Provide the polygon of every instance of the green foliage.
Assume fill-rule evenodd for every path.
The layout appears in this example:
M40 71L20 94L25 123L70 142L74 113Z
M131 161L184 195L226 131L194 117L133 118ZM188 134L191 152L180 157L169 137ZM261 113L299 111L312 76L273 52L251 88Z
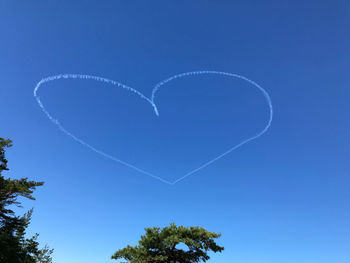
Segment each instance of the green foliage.
M7 166L7 162L8 162L5 157L5 148L7 147L11 147L12 145L12 141L8 139L6 140L0 137L0 176L3 170L8 170Z
M124 259L131 263L184 263L205 262L209 260L208 251L219 252L224 251L223 247L217 245L214 239L218 238L222 235L213 232L209 232L203 228L197 227L192 227L188 228L183 226L176 226L173 222L170 226L162 229L158 227L149 228L145 228L146 234L142 236L137 246L128 246L115 252L111 259ZM186 245L187 249L185 250L177 247L181 244Z
M7 164L8 162L5 156L5 149L12 146L12 140L6 140L0 137L0 262L17 263L52 263L51 256L53 250L46 246L39 250L39 244L37 241L38 234L37 234L30 238L25 237L26 232L25 231L29 224L33 210L31 210L22 216L16 216L10 206L16 206L20 207L20 202L18 201L18 197L24 197L34 201L35 199L32 195L37 186L42 186L43 182L28 181L28 178L16 179L5 179L2 174L2 172L8 170Z

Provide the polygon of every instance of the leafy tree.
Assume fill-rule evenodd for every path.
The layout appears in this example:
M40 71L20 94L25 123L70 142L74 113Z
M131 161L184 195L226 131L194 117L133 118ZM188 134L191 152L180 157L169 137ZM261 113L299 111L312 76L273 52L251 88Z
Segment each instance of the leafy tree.
M28 178L16 179L5 179L2 174L4 171L8 170L7 164L8 162L5 156L5 149L12 146L12 141L8 139L6 140L0 137L0 262L17 263L52 263L51 255L53 251L46 246L43 248L39 249L39 244L37 241L38 234L37 234L30 238L25 237L26 232L25 231L29 224L33 210L31 210L22 216L16 216L11 206L21 207L17 197L24 197L34 201L35 199L32 195L37 186L42 186L43 182L28 181Z
M212 232L208 232L206 229L198 227L192 227L188 228L183 226L176 226L173 222L170 226L162 229L158 227L149 228L145 228L146 234L140 237L141 239L136 246L128 246L115 252L111 259L124 259L131 263L184 263L205 262L209 260L208 251L219 252L224 251L223 247L217 245L213 239L218 238L222 235ZM185 250L179 247L184 245L188 248Z

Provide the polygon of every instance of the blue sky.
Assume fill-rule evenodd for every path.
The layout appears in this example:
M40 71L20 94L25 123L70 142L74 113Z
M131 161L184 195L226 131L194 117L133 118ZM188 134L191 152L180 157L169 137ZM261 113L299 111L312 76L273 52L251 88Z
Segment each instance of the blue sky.
M348 1L107 1L102 3L95 1L5 1L0 2L0 25L1 29L0 54L1 81L0 90L2 120L0 137L13 138L15 145L8 153L10 170L6 175L46 181L45 186L37 190L35 202L24 202L26 208L35 207L31 231L40 233L40 241L55 248L54 262L75 263L113 262L108 258L118 249L128 244L135 244L146 226L167 226L171 221L181 225L198 225L223 234L219 241L226 249L222 254L213 255L210 262L285 263L344 263L350 260L349 162L350 150L349 131L350 5ZM214 164L173 186L167 185L94 153L62 133L46 118L33 97L33 89L41 78L62 73L91 74L119 81L149 96L156 83L175 74L196 70L216 70L241 74L255 81L267 90L272 98L275 114L271 128L265 135L237 150ZM158 119L152 112L152 108L138 98L111 86L87 81L59 81L50 83L39 92L47 109L70 131L97 148L171 180L260 130L268 118L268 108L261 94L242 81L211 76L200 77L176 80L160 91L156 101L161 111Z

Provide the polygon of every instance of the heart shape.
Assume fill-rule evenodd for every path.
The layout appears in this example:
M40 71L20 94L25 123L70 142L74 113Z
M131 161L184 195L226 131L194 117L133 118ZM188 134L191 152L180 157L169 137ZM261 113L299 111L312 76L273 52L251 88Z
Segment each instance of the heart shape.
M135 89L113 80L97 76L80 74L61 74L47 77L40 80L36 85L34 89L34 96L38 104L47 117L65 134L71 137L72 139L93 151L103 156L126 166L160 181L167 184L174 185L189 176L203 169L245 144L260 137L268 130L271 125L273 117L273 109L271 99L267 91L255 82L241 75L237 74L219 71L192 71L175 75L162 81L155 85L150 98L144 95ZM256 88L262 93L269 107L269 117L267 123L264 128L253 136L250 137L233 146L224 152L212 159L204 163L200 166L190 171L174 181L171 182L142 169L141 169L136 166L97 149L71 133L62 126L57 119L53 118L43 105L38 94L38 90L43 84L61 79L74 79L91 80L110 84L134 93L149 103L153 107L155 115L159 116L159 112L155 102L156 94L161 87L173 80L190 76L202 75L205 74L214 74L244 80Z

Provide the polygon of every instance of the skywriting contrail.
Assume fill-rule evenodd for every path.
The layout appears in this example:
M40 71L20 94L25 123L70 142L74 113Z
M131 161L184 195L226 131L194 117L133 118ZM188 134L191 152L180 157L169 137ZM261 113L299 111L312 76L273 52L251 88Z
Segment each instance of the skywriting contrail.
M255 82L241 75L232 73L217 71L208 71L194 71L178 74L164 80L155 85L152 91L151 98L149 98L138 91L128 86L116 81L98 76L79 74L61 74L47 77L40 80L36 85L34 89L34 96L41 109L50 120L53 123L65 134L72 138L72 139L100 155L126 166L169 185L174 185L189 176L200 171L233 151L249 142L258 138L264 134L270 128L273 117L273 108L271 99L267 91ZM155 100L157 91L164 85L176 79L191 76L204 75L207 74L214 74L243 80L247 82L257 89L264 96L269 108L269 117L265 126L261 131L237 144L227 150L214 158L205 162L200 166L188 172L174 181L169 181L164 179L149 172L139 168L136 166L97 149L81 139L74 135L62 126L59 121L50 115L41 101L38 92L41 86L46 83L62 79L72 79L91 80L113 85L131 92L150 103L153 108L156 115L159 116L159 112L156 105Z

